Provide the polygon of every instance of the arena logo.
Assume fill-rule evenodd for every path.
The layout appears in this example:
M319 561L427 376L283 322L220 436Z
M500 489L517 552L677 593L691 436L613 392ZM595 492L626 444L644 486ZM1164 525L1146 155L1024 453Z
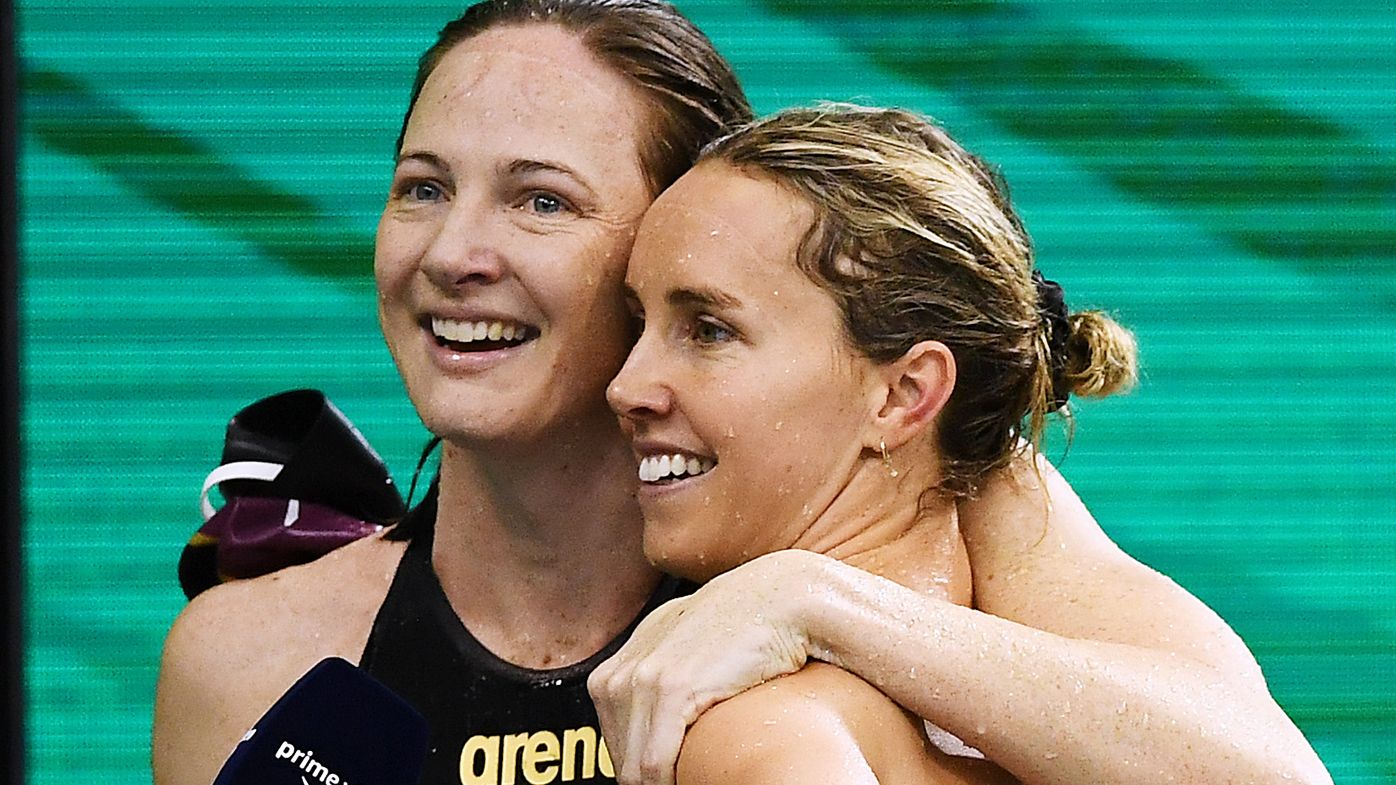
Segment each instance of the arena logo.
M592 779L598 774L609 779L614 777L613 764L604 740L595 727L584 727L562 731L561 736L551 731L524 732L504 735L478 735L470 737L463 746L460 758L460 776L462 785L515 785L521 781L530 785L546 785Z
M307 750L299 750L290 741L282 741L279 746L274 756L274 760L288 760L322 785L349 785L349 783L313 757L313 751ZM303 774L301 778L303 785L313 785Z

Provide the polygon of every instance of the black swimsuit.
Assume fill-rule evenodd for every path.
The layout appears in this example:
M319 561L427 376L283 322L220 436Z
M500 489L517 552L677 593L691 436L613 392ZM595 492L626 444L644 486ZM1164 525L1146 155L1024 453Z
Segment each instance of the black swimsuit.
M638 617L616 638L589 659L560 669L538 670L515 666L493 655L465 629L444 595L431 564L431 527L425 527L408 545L373 625L359 665L413 705L426 717L432 733L421 785L537 785L553 783L615 783L610 759L599 733L596 713L586 689L586 678L594 668L620 647L644 615L665 601L691 592L694 586L678 579L664 578ZM425 504L413 514L434 515L434 505Z

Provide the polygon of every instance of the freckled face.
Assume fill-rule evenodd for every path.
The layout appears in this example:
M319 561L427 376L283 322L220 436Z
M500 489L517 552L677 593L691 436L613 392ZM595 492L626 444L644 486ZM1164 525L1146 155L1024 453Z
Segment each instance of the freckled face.
M667 571L701 581L764 553L792 546L850 478L863 450L860 437L875 407L873 365L848 347L834 300L795 267L795 253L813 219L813 210L794 194L766 179L751 177L723 163L705 163L686 175L660 197L642 222L627 277L635 310L643 315L643 334L608 393L641 461L640 503L644 513L646 556Z
M635 229L651 198L638 155L646 120L644 100L626 79L595 59L575 36L553 25L538 24L489 30L451 49L428 78L411 114L376 239L375 264L381 327L415 407L431 431L456 441L525 440L607 419L604 386L624 361L630 330L621 285Z

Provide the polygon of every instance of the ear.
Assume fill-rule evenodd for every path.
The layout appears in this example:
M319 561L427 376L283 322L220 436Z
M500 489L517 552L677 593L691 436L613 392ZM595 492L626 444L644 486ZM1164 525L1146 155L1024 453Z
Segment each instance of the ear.
M870 448L877 448L880 440L890 449L894 449L923 433L933 422L944 407L954 388L956 377L955 359L948 347L937 341L923 341L914 345L900 359L879 367L880 383L877 389L877 413L870 425Z

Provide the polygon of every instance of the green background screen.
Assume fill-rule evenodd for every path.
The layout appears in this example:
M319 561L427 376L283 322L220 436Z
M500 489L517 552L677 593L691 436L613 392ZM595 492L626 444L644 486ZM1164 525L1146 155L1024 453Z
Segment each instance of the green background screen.
M1075 443L1061 464L1108 532L1135 556L1170 575L1222 613L1252 646L1278 699L1304 730L1341 784L1396 782L1396 103L1396 17L1389 0L1123 3L1098 0L799 2L792 0L693 0L679 3L734 62L760 111L827 98L909 106L933 115L1006 174L1048 275L1063 282L1072 307L1105 306L1138 332L1144 365L1142 385L1132 396L1080 405ZM184 603L174 570L181 547L198 524L199 483L216 462L227 417L254 398L297 386L323 388L376 445L403 485L424 438L377 332L370 276L373 232L417 55L463 2L290 3L271 0L18 0L19 48L23 59L22 284L29 782L148 783L149 720L162 636Z

